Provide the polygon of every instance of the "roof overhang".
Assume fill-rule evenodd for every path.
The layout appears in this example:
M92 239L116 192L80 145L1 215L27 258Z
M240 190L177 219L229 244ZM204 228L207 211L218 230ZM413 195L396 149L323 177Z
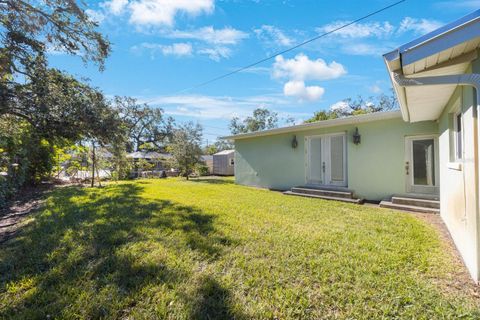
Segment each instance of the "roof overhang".
M219 139L230 140L236 140L266 136L289 133L293 133L316 129L326 128L344 125L358 124L376 121L402 118L400 111L389 111L387 112L380 112L367 114L327 120L304 124L261 131L222 137Z
M404 87L395 81L395 74L400 74L407 78L429 77L455 75L460 75L467 72L471 62L478 58L477 51L480 45L480 10L473 13L402 46L395 50L384 55L384 60L390 75L399 103L403 119L407 121L414 122L438 119L453 93L457 85L453 84Z

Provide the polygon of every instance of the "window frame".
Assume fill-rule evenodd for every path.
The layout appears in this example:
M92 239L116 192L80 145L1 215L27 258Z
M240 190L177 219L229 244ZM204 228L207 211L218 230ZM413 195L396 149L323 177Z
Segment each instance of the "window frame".
M464 127L463 120L463 116L461 110L458 110L453 113L453 135L454 155L453 159L458 162L463 161L464 157L464 150L463 131Z

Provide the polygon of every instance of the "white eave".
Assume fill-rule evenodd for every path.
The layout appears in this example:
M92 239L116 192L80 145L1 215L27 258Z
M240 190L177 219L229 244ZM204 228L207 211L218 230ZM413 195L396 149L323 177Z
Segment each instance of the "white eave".
M374 113L327 120L304 124L261 131L243 134L222 137L219 139L230 140L235 140L266 136L289 133L293 133L315 129L326 128L338 126L364 123L383 120L401 118L401 114L400 111L390 111L386 112L380 112Z
M394 89L398 98L403 119L407 121L414 122L438 119L444 107L454 92L456 85L440 85L409 87L402 87L393 80L394 73L401 74L406 77L419 77L453 75L464 74L467 70L472 60L477 59L477 50L480 46L480 9L452 23L446 25L430 33L404 45L393 51L384 55L384 59L392 81Z

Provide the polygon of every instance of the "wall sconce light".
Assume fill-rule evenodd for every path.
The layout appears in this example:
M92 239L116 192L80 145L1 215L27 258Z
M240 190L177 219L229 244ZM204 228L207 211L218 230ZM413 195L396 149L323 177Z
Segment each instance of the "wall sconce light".
M291 145L293 149L297 148L298 144L298 142L296 136L297 135L294 135L292 140Z
M353 135L353 142L356 146L357 145L361 143L361 135L359 134L358 127L357 128L356 126L355 131Z

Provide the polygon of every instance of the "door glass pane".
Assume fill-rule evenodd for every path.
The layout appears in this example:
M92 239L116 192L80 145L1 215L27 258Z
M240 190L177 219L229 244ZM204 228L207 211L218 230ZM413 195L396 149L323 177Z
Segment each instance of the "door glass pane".
M344 181L344 136L334 136L330 138L331 160L331 182L339 182Z
M425 139L423 140L416 140L412 141L413 157L413 165L414 185L435 186L435 160L434 139Z
M318 182L319 184L322 180L322 176L321 155L321 138L313 138L310 140L309 161L309 170L310 175L309 179L313 182Z

